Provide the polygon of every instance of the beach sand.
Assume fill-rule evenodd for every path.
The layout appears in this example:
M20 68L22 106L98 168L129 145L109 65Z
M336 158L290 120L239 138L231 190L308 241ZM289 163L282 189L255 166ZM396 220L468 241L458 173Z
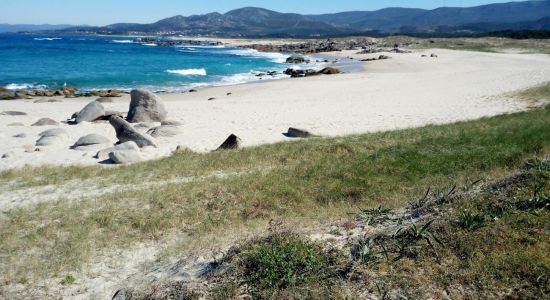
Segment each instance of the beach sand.
M391 59L364 63L364 71L335 75L281 80L202 89L195 93L161 94L169 114L168 119L183 122L182 134L174 137L156 139L161 147L144 155L151 158L169 155L179 145L201 152L214 150L232 133L240 137L244 146L295 140L282 135L290 127L299 127L323 136L336 136L390 130L461 121L523 110L528 105L507 96L510 92L530 87L550 80L550 56L534 54L501 54L433 49L405 54L386 53ZM51 147L40 147L40 151L25 153L25 145L34 145L40 132L57 126L32 127L31 124L44 116L62 122L96 98L61 99L60 103L33 103L40 98L29 100L0 101L0 111L21 111L29 114L25 116L0 115L0 156L9 152L11 157L0 159L0 170L22 167L26 165L63 164L98 164L98 160L93 158L97 151L76 151L69 148L79 137L92 133L98 133L116 142L115 132L107 122L91 123L76 125L61 124L69 133L67 144ZM127 112L130 99L128 95L104 104L106 109ZM357 59L377 57L381 54L357 55L355 50L331 54L345 61L350 57ZM436 52L437 58L421 57ZM7 126L19 121L25 126ZM25 132L26 138L12 137Z

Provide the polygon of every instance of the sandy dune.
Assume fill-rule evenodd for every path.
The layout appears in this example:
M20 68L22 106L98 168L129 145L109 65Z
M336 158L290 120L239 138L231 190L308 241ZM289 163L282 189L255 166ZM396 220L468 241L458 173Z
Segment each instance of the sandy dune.
M441 50L432 50L407 54L389 54L393 59L366 63L364 72L338 75L285 80L204 89L194 93L161 95L169 112L169 119L184 122L183 133L175 137L158 140L161 148L147 157L167 155L180 144L197 151L209 151L215 149L231 133L238 135L246 146L290 140L282 134L290 126L302 127L318 134L332 136L397 129L472 119L521 110L527 105L506 97L506 93L550 81L550 57L545 55L523 54L502 54ZM23 146L35 144L38 133L53 126L31 127L32 123L43 117L63 121L94 99L65 99L60 103L36 103L32 100L0 101L0 111L25 111L28 116L12 116L0 115L0 156L11 151L11 157L0 159L0 170L28 165L59 164L98 164L93 152L82 152L68 149L79 137L92 133L99 133L116 142L115 132L108 123L90 123L78 125L60 124L70 133L67 144L56 147L42 147L39 152L26 153ZM129 100L128 95L105 105L107 110L127 111ZM342 57L368 58L380 55L355 55L353 51L333 54ZM438 58L420 57L433 52L438 53ZM26 126L6 126L19 121ZM27 133L25 138L12 137L21 133Z

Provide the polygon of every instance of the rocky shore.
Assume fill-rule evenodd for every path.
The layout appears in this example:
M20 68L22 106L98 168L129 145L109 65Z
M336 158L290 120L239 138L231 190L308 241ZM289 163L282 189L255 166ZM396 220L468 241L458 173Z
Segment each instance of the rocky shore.
M57 97L61 96L66 98L89 97L120 97L124 94L129 94L125 91L112 89L108 90L80 91L76 88L70 87L65 87L61 89L55 90L10 90L0 86L0 100L32 99L35 97Z
M139 38L132 41L135 43L149 44L153 44L157 46L175 46L182 45L203 46L219 46L224 44L218 41L214 41L192 40L169 40L165 39L147 38Z

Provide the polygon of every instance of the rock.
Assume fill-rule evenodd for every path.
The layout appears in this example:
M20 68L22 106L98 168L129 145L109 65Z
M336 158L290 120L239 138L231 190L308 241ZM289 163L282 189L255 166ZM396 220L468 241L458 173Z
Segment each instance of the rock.
M16 98L14 93L12 92L0 92L0 100L15 100Z
M103 120L107 121L109 120L111 116L118 116L122 118L124 118L124 114L123 112L115 111L105 111L104 115L97 120Z
M331 67L327 67L318 72L325 75L329 75L338 74L342 73L339 69Z
M107 148L99 151L95 156L95 158L97 158L102 161L105 160L109 159L109 153L119 150L129 150L140 151L140 149L138 145L134 142L133 141L129 141L129 142L122 143L114 146L114 147Z
M126 291L122 289L117 291L116 291L111 300L126 300Z
M2 86L0 86L0 92L7 92L8 90Z
M102 104L96 101L93 101L88 104L77 114L75 118L74 118L76 123L79 124L83 122L91 122L96 120L104 116L105 112L104 108Z
M161 125L164 126L182 126L183 124L182 122L174 120L168 120L161 122Z
M138 162L142 160L142 157L139 151L131 150L117 150L109 153L109 158L116 164L126 164Z
M52 119L48 118L42 118L30 126L56 126L60 123Z
M237 149L241 147L241 144L242 142L240 138L233 134L231 134L218 148L217 150L228 150Z
M32 99L32 96L30 95L25 91L16 91L15 94L15 98L18 99Z
M24 126L24 124L19 122L14 122L16 123L11 123L6 126L8 126L12 127L17 126Z
M306 76L325 75L329 75L338 74L342 73L339 69L331 67L327 67L319 71L310 71L306 72Z
M82 151L97 150L98 147L102 147L107 144L111 144L111 141L107 138L103 136L96 134L90 134L80 138L71 148L75 150Z
M210 101L217 99L214 97L212 97L207 100Z
M286 63L298 64L305 63L309 63L309 60L306 60L306 58L302 56L296 55L292 55L286 59Z
M64 87L62 90L62 94L67 98L75 98L76 96L76 89L71 87Z
M53 136L43 136L38 139L36 143L36 146L53 146L65 144L68 138L66 135L55 135Z
M15 116L23 116L27 115L27 113L18 111L3 111L0 115Z
M308 131L307 130L290 127L285 135L289 137L302 138L309 138L315 136L312 134Z
M121 143L129 141L133 141L141 148L146 146L150 146L157 147L157 146L152 137L141 133L134 129L131 124L121 118L117 116L112 116L109 121L114 128L116 132L117 137Z
M177 126L167 125L162 125L164 126L160 126L152 128L147 131L147 135L148 134L155 138L162 137L172 137L182 133L182 132L181 128Z
M138 89L136 90L132 90L131 95L130 109L129 110L127 119L129 123L150 122L161 122L166 119L167 113L164 107L163 101L156 95L150 92L145 90Z
M66 130L62 128L54 128L47 130L40 133L39 132L39 136L43 137L46 136L55 136L64 135L68 137L68 134Z
M11 152L8 152L2 155L1 159L2 157L2 159L6 159L10 158L14 156L14 152L10 151Z
M27 136L27 134L25 133L20 133L13 136L15 138L26 138Z
M114 100L110 97L101 97L95 100L98 102L103 103L112 103L113 101Z
M432 58L437 58L438 56L438 55L433 53L429 56Z
M390 57L386 55L381 55L377 58L380 60L390 59L392 57Z
M26 153L32 153L40 150L34 146L30 145L26 145L23 147Z
M422 55L420 56L422 57L426 57L428 56L424 54Z
M228 96L232 95L231 91L230 93L229 91L226 95Z
M195 89L190 89L188 92L193 93L198 91Z

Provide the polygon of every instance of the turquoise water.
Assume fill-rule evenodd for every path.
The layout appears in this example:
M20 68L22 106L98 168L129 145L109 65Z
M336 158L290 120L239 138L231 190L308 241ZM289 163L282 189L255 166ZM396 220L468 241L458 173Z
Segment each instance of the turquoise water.
M138 87L145 88L155 91L182 91L195 87L211 85L227 85L259 80L256 73L276 70L280 71L287 67L283 62L288 55L277 53L260 53L254 50L217 46L212 47L200 46L154 46L130 42L134 38L126 37L65 35L58 35L51 37L43 35L26 35L0 34L0 86L6 86L13 89L57 89L66 84L83 90L104 89L130 89ZM271 75L262 79L272 79Z

